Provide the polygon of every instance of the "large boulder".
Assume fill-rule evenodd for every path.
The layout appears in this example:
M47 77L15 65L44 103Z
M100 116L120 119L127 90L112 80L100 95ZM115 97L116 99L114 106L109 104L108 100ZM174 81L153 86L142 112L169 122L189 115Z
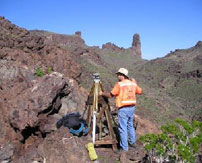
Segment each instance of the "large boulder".
M16 151L21 152L23 151L18 148L21 148L23 144L27 147L27 144L36 144L46 139L47 135L50 135L57 131L56 122L66 114L70 112L78 111L78 112L82 113L85 107L85 103L87 96L81 89L78 85L77 82L72 79L67 78L63 75L59 73L54 72L49 75L46 75L41 78L36 78L29 82L25 75L24 77L26 80L19 81L19 77L12 81L2 82L2 89L0 90L1 96L1 110L0 133L4 133L0 140L3 145L3 150L4 148L9 148L9 146L5 144L8 141L14 142L14 144L11 143L12 148L15 144Z
M47 136L45 140L36 146L32 145L28 146L24 154L18 156L18 160L17 158L16 161L18 163L26 163L30 162L35 163L45 162L50 163L67 163L71 162L74 163L85 162L89 161L87 150L85 149L85 145L86 141L81 138L75 137L70 134L67 129L63 128L60 128L60 129L53 133Z

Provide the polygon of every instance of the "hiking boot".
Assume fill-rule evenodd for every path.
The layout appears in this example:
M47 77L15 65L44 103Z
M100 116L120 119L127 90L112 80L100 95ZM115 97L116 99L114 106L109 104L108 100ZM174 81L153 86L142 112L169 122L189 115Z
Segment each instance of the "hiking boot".
M114 153L118 154L124 151L122 150L124 149L117 149L113 151L115 152Z
M123 163L127 163L128 162L127 159L127 151L125 151L123 150L120 155L120 162Z
M135 143L133 144L129 144L129 146L133 148L137 148L137 144Z

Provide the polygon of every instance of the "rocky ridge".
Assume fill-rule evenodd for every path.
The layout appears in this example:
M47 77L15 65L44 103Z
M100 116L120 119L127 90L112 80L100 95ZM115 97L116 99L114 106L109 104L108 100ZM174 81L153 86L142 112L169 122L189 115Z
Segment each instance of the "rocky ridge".
M71 45L76 46L82 47L80 46L85 46L85 42L82 38L82 35L80 31L75 32L75 34L74 35L70 35L60 34L50 32L39 30L30 30L31 35L34 36L38 36L45 37L46 41L46 43L53 43L59 45L69 45L67 46Z
M130 53L136 57L142 59L141 45L140 36L139 34L134 34L133 37L133 39L131 47L130 47L126 49L122 47L118 47L118 46L110 42L107 43L102 45L102 50L106 50L118 53L125 53L129 52Z

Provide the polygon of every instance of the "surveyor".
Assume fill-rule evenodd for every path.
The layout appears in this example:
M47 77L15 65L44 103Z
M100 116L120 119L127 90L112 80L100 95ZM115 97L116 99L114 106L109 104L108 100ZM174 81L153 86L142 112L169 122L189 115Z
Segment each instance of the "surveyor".
M120 140L120 145L123 151L127 152L128 150L128 146L135 147L136 147L136 143L135 145L136 140L135 131L133 125L133 118L135 109L136 101L136 94L141 94L143 89L139 87L136 82L135 79L129 79L128 72L128 70L124 68L120 68L116 73L119 82L117 82L111 92L107 93L105 92L101 92L98 94L109 98L116 97L116 106L118 110L118 116Z

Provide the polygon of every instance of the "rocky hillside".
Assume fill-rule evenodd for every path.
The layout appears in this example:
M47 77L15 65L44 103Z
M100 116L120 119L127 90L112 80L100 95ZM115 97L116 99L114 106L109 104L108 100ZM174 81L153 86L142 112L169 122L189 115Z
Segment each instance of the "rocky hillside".
M25 163L30 162L55 162L59 163L70 162L84 162L89 161L88 154L85 148L85 144L89 142L90 136L84 137L73 137L66 128L56 129L55 125L58 120L67 113L75 111L83 113L88 93L92 85L92 74L96 72L100 73L102 83L105 90L110 91L116 81L116 77L114 74L118 68L123 67L129 69L130 76L136 78L139 85L143 88L144 94L138 97L138 103L136 109L138 123L137 130L137 136L150 132L160 132L156 126L175 119L177 117L182 117L189 120L194 119L201 120L202 106L202 44L200 41L193 47L189 49L179 50L170 53L165 57L150 61L143 60L141 57L141 43L139 34L135 34L130 48L124 49L112 43L106 43L100 48L96 46L92 47L87 46L82 38L81 32L77 32L73 35L63 35L39 30L29 31L19 27L2 17L0 17L0 112L0 161ZM98 148L97 151L100 156L100 162L106 162L117 161L118 155L115 154L107 147L104 152ZM140 143L140 149L131 151L129 155L130 160L140 159L145 156ZM114 108L113 100L109 100L113 111Z
M193 118L201 120L200 116L202 112L202 68L201 64L202 60L202 43L200 40L194 47L187 49L176 50L170 53L163 58L156 59L148 62L137 67L137 69L133 72L145 89L145 96L141 96L141 107L148 110L148 112L151 111L150 115L154 115L160 122L167 120L171 120L177 117L183 117L181 118L191 119ZM147 106L149 108L144 108Z
M57 130L55 125L58 120L68 112L76 111L83 112L87 93L78 84L77 80L81 74L81 67L72 58L71 54L67 51L57 46L48 44L43 36L34 36L27 30L18 27L2 17L0 17L0 98L0 148L0 161L25 163L34 161L61 162L68 159L73 162L84 161L88 159L85 148L82 148L83 144L81 140L71 139L71 135L67 135L67 130ZM79 151L79 156L70 157L76 150ZM71 146L75 146L74 150ZM51 152L53 150L59 152ZM60 157L62 153L64 157ZM69 144L64 146L64 144Z

